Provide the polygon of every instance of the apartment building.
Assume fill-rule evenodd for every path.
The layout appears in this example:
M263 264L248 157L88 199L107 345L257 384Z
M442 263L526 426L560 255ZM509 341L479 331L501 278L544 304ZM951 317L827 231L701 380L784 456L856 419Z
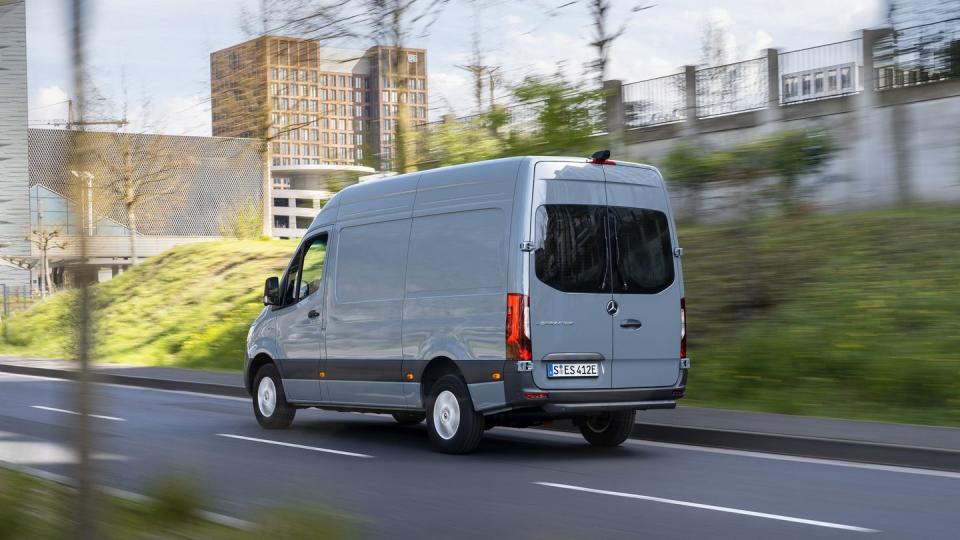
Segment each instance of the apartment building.
M211 83L213 135L232 137L269 137L272 166L277 167L316 165L367 166L389 171L397 165L397 133L400 122L416 125L427 121L428 100L427 95L426 50L380 46L360 51L321 47L318 40L275 36L264 36L211 53Z

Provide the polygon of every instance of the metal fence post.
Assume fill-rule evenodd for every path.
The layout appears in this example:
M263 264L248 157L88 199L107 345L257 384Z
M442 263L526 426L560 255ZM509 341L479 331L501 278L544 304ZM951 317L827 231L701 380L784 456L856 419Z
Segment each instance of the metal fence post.
M695 135L698 130L697 127L698 114L697 107L697 94L696 67L691 65L684 66L685 96L686 116L683 131L685 136Z
M4 319L9 315L9 307L8 290L8 286L5 284L0 284L0 287L2 287L2 293L3 313Z
M768 96L766 107L761 115L764 125L771 128L773 124L782 120L782 113L780 99L781 84L780 79L779 56L779 49L773 48L765 49L767 89Z

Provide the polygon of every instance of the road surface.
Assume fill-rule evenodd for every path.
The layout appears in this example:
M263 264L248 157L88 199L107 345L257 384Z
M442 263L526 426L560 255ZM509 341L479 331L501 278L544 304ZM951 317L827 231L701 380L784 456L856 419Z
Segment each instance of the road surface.
M301 410L292 428L285 431L263 431L256 425L249 400L188 393L96 384L97 404L93 421L99 435L96 456L102 485L141 493L158 477L173 473L188 474L206 490L213 511L249 521L277 506L320 505L351 515L361 536L375 538L539 539L674 538L778 538L956 538L960 523L960 473L869 465L631 440L618 449L591 448L577 434L500 428L488 431L478 453L462 457L431 452L424 426L399 426L388 416ZM76 476L69 446L75 414L70 401L75 382L0 373L0 460L60 475Z

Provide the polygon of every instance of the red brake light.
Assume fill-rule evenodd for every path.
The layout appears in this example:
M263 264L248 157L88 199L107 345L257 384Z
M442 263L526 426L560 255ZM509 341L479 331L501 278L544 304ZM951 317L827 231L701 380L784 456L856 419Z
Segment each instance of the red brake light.
M593 159L592 161L591 159L591 164L612 165L616 165L616 161L607 160Z
M506 330L505 334L506 350L507 360L528 361L532 360L532 349L529 331L529 299L527 295L507 293Z
M685 305L685 298L681 298L680 305L681 328L680 351L680 358L687 358L687 337L686 328Z

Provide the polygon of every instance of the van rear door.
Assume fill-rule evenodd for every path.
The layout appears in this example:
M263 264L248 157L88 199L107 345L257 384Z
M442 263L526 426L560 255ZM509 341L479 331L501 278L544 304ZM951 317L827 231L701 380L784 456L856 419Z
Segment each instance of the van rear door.
M530 303L530 325L534 379L538 387L545 389L610 388L613 347L610 316L606 311L611 301L609 259L606 244L606 195L602 166L585 163L540 162L535 165L531 239L534 243L534 252L531 258L529 285Z
M618 164L604 166L608 207L608 231L610 243L613 299L617 306L613 319L612 388L672 386L679 377L680 361L682 277L679 261L672 253L677 241L667 194L659 174L653 169Z

